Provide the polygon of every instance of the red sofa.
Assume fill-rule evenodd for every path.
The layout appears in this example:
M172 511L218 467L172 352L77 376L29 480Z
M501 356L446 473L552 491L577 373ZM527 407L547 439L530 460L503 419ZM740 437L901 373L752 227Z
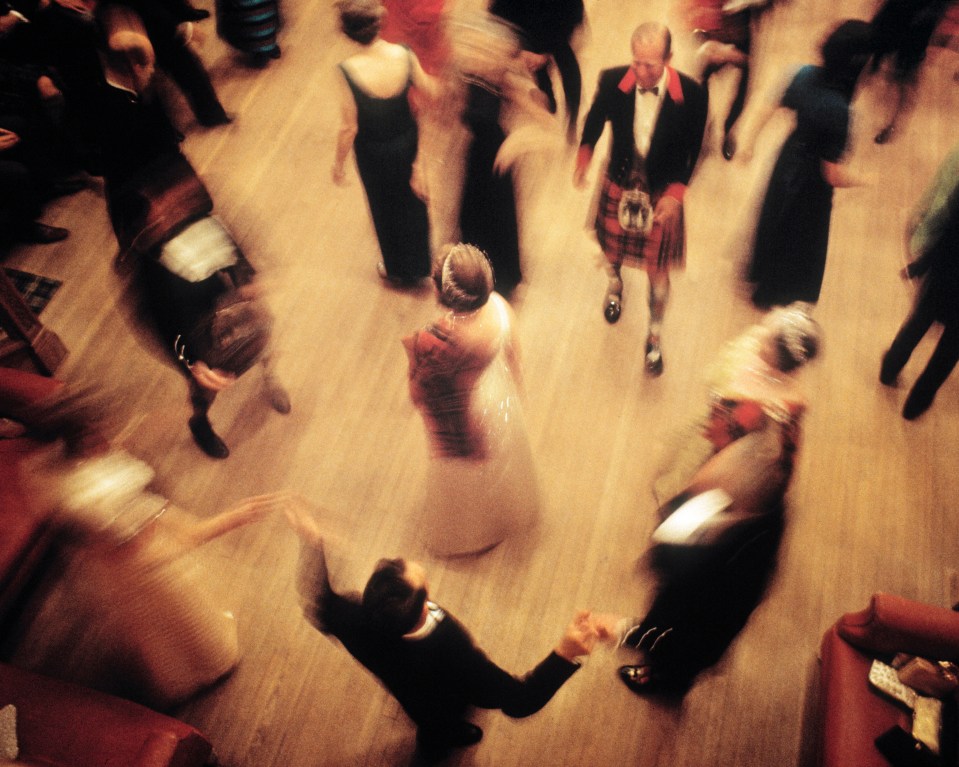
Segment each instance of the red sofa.
M211 744L199 730L185 723L132 702L86 688L35 674L0 663L0 708L11 703L17 708L17 735L20 754L14 765L28 767L198 767L214 763Z
M890 701L871 687L867 677L873 659L890 657L899 651L936 660L959 661L959 612L877 592L866 609L845 615L824 634L820 650L821 670L819 705L821 735L819 764L823 767L890 767L874 743L876 737L897 724L907 731L911 731L911 717L908 711Z

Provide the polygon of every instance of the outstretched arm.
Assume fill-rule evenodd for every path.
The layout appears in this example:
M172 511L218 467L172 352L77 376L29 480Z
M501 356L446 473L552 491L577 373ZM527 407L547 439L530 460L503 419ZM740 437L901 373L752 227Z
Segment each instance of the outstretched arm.
M234 507L207 519L199 520L188 526L184 525L182 529L186 536L188 543L194 548L201 546L223 535L246 525L260 521L281 508L282 495L274 493L251 497L243 500Z
M574 616L554 650L530 672L523 677L512 676L492 662L479 650L475 648L473 656L467 659L461 672L464 686L469 690L472 704L484 708L498 708L511 717L520 718L532 715L544 707L558 690L579 668L577 658L590 653L599 637L599 632L589 611L580 611Z

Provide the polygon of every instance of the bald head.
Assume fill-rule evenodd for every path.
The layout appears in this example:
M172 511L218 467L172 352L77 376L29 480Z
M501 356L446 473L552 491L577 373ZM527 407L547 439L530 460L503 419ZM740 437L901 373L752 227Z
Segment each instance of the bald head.
M662 54L665 60L669 59L671 55L671 33L669 29L666 25L659 22L645 22L637 27L633 32L631 39L631 45L635 46L639 42L646 44L657 44L661 46Z
M638 85L643 88L650 88L658 83L671 56L671 35L668 28L663 24L656 22L647 22L637 27L631 36L632 68Z

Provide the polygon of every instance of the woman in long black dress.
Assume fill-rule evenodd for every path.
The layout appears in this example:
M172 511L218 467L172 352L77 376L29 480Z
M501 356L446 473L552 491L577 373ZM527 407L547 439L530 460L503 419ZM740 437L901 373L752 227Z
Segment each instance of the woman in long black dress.
M424 73L415 56L408 48L379 39L379 31L384 9L376 0L346 0L338 4L342 28L347 37L363 46L363 50L342 62L339 67L344 79L341 101L341 124L332 174L334 182L342 184L345 177L344 165L351 148L355 150L357 165L365 190L382 255L378 269L382 278L403 283L412 283L429 275L431 270L429 227L422 173L417 162L418 146L418 125L408 102L411 85L433 98L435 88L432 79Z
M829 35L822 47L823 65L807 65L800 68L783 95L780 105L796 112L796 127L783 146L773 171L760 215L748 278L754 285L753 302L761 308L801 301L816 303L819 298L825 267L834 187L848 186L856 183L840 162L848 142L851 100L857 79L870 54L870 27L866 22L851 20L842 23Z
M491 16L476 18L471 26L462 26L458 31L457 64L467 87L463 121L472 136L466 159L459 217L460 237L463 242L475 245L487 254L494 271L496 291L508 298L522 279L518 218L512 167L516 157L530 149L528 139L520 140L516 136L520 123L534 129L532 142L542 148L551 146L552 118L544 104L538 103L531 94L536 86L522 59L518 36L511 26Z

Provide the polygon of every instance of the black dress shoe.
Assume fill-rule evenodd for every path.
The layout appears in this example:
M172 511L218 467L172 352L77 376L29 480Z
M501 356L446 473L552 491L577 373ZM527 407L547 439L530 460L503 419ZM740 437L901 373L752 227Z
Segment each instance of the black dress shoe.
M649 664L642 664L640 665L625 665L620 667L618 671L618 676L628 689L635 693L640 694L646 693L651 691L655 684L652 668Z
M205 127L216 127L226 125L233 122L233 118L222 108L199 112L196 116L198 122Z
M468 721L461 721L452 726L449 730L433 735L423 736L422 731L418 739L418 753L426 763L432 764L446 759L453 748L463 748L474 745L482 739L483 735L482 729Z
M913 420L917 418L929 409L935 397L936 391L929 391L923 388L914 387L908 396L904 405L902 413L903 417L908 420Z
M48 244L64 240L69 236L69 230L64 228L45 225L39 222L30 222L16 233L16 240L23 243L36 244Z
M736 141L733 137L727 135L722 146L722 156L728 161L732 160L735 154L737 146Z
M75 194L87 187L86 181L82 179L60 179L51 183L46 191L45 198L50 200Z
M220 437L214 432L208 419L204 416L192 416L189 421L189 427L196 443L208 456L218 459L226 459L229 455L229 449Z
M621 315L621 304L618 296L608 295L606 301L604 308L604 317L608 323L613 324L617 322Z
M622 309L621 303L622 297L623 284L620 278L610 278L605 298L603 311L606 321L611 324L616 323L620 317Z
M898 378L898 371L893 371L892 366L889 361L889 355L888 352L883 358L880 370L879 379L881 384L891 387L896 386Z
M645 366L647 373L651 376L656 377L662 374L664 366L661 349L658 340L647 339L645 351Z
M481 728L470 722L466 721L462 721L455 726L450 734L449 742L452 747L465 747L474 745L479 742L483 737L483 732Z

